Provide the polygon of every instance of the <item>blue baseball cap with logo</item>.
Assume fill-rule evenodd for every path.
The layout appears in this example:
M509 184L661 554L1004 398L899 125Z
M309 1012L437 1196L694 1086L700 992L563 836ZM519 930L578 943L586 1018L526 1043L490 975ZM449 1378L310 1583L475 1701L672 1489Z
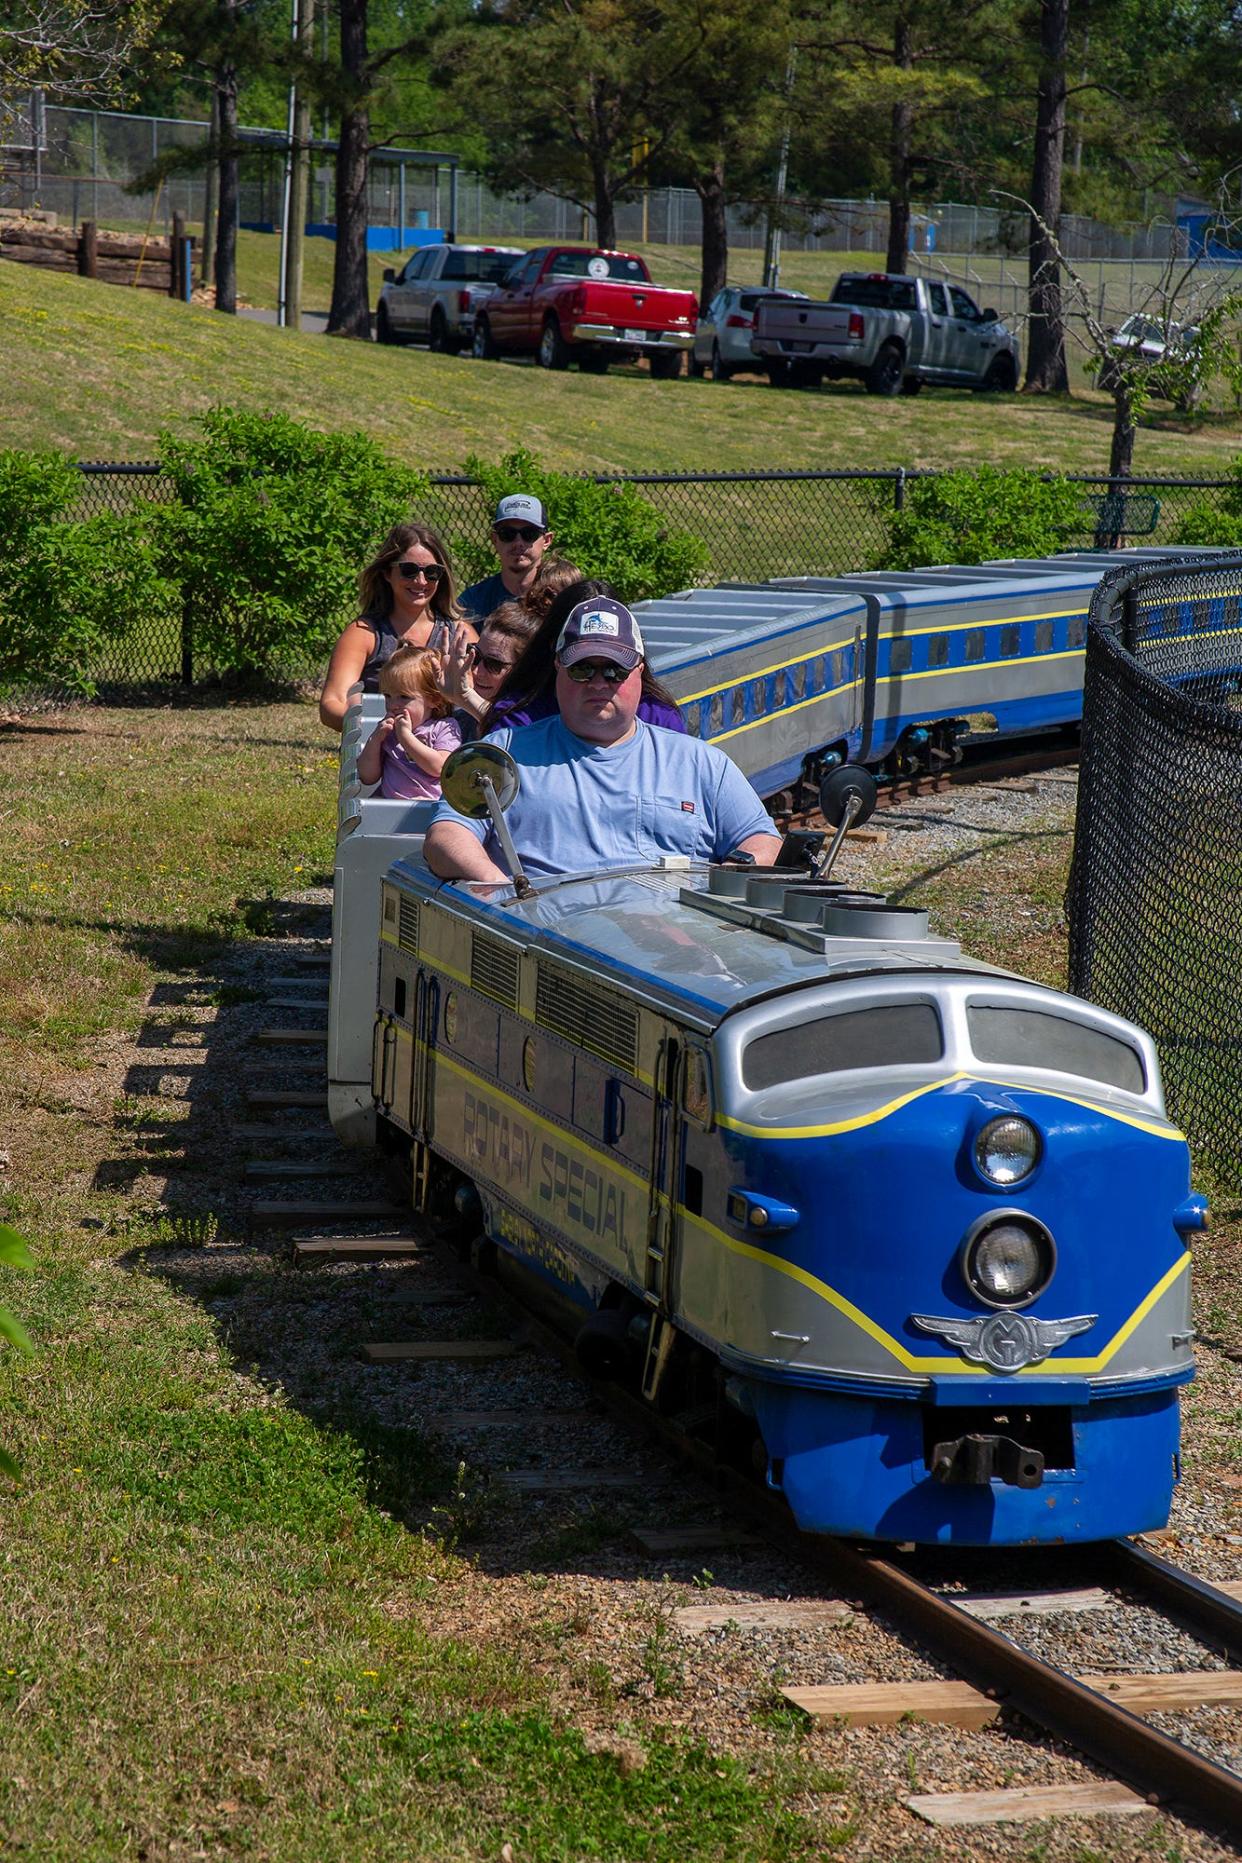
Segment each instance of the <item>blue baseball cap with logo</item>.
M560 665L567 667L588 658L608 659L632 670L645 658L644 644L637 622L629 609L616 599L597 597L579 603L568 616L557 641L556 656Z

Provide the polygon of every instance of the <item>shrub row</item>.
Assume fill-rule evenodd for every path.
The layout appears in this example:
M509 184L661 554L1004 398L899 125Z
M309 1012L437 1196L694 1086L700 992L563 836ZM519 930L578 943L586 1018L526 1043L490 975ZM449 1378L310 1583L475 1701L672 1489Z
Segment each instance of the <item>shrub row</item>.
M190 437L161 434L161 457L175 488L174 502L79 519L84 486L73 461L60 454L0 450L0 693L35 684L91 693L91 667L111 643L142 630L191 628L196 660L226 674L270 676L292 665L313 666L356 612L358 572L392 524L418 512L429 494L427 477L393 462L363 433L321 434L285 416L218 408L199 418ZM911 481L902 510L880 509L885 539L870 568L907 568L936 563L975 563L1002 556L1047 554L1068 547L1090 527L1081 492L1062 479L985 467ZM482 487L482 510L519 487L543 498L556 534L556 548L590 575L607 577L629 601L663 595L701 580L709 559L704 540L667 522L634 485L605 484L550 470L522 449L494 463L471 457L465 469ZM1242 469L1223 511L1191 508L1171 540L1227 542L1242 531ZM495 566L482 523L477 534L448 538L463 583L489 573Z

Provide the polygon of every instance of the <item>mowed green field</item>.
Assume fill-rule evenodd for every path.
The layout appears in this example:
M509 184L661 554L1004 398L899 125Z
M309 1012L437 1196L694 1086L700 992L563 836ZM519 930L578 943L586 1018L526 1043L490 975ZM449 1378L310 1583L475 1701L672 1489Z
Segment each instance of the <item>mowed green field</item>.
M656 385L642 367L618 370L606 377L542 372L514 363L484 364L295 333L42 269L0 264L0 343L6 361L0 444L22 447L56 446L88 459L151 459L162 428L183 429L193 415L216 403L278 408L326 429L363 428L396 457L435 470L457 470L471 452L493 456L521 442L560 468L601 471L962 466L983 463L1094 473L1107 469L1111 412L1103 397L1085 391L1070 400L977 397L963 390L931 390L914 400L876 401L854 384L827 385L817 392L779 393L756 377L721 385L687 379ZM1145 425L1135 455L1139 473L1212 475L1227 467L1242 439L1239 411L1215 409L1189 420L1158 410ZM257 234L243 241L242 290L260 297L251 282L271 255ZM826 275L840 263L826 254L817 257ZM791 259L786 278L796 284L801 276Z

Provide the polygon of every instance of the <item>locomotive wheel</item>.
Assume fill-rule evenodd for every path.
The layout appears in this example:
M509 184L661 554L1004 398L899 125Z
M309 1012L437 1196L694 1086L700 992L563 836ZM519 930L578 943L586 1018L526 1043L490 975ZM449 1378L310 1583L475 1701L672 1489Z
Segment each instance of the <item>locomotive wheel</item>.
M897 395L901 389L904 371L904 361L900 347L896 343L888 342L882 346L865 378L865 387L868 393L889 397Z

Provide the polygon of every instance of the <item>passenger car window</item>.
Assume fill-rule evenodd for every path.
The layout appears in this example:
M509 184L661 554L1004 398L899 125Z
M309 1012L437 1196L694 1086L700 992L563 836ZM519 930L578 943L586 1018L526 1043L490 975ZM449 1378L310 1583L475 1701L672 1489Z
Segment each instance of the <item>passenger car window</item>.
M977 307L967 293L957 287L949 286L953 309L953 314L962 321L980 322L980 313Z

